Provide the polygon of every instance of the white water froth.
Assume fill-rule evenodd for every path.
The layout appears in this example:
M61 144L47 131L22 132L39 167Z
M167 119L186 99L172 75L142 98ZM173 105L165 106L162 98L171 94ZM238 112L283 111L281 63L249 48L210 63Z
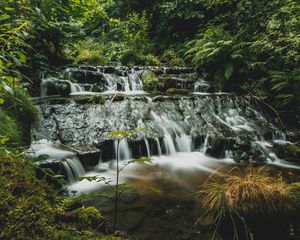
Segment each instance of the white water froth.
M49 156L48 161L66 158L67 157L75 156L75 153L71 151L62 149L62 147L60 143L58 142L52 142L45 139L33 143L32 144L29 151L29 156L33 158L35 158L41 155L47 155Z
M177 153L171 156L155 156L151 157L152 161L151 163L146 163L142 164L136 163L132 163L126 166L120 173L120 183L124 183L130 179L151 179L157 177L155 173L164 172L168 172L168 175L174 178L178 178L184 173L188 174L194 172L205 172L210 174L213 173L217 173L218 168L227 164L234 164L233 160L229 158L221 159L217 159L207 156L200 152L192 152L188 153ZM94 171L88 173L86 176L97 176L110 181L110 185L114 185L116 177L116 161L108 163L101 163L96 167ZM69 185L69 189L79 192L77 193L87 193L100 190L108 186L104 182L100 182L83 180ZM153 171L146 174L141 170L150 168L155 169L153 174ZM121 167L126 165L129 161L124 161L120 163Z
M72 183L76 182L76 178L82 176L84 176L86 173L83 166L78 157L77 157L75 152L70 151L62 149L62 145L58 142L53 143L53 142L44 139L37 142L34 142L31 146L29 152L29 157L32 158L36 158L42 155L48 156L47 157L43 162L44 163L56 161L57 161L61 162L62 166L63 166L67 176L66 176L69 182Z

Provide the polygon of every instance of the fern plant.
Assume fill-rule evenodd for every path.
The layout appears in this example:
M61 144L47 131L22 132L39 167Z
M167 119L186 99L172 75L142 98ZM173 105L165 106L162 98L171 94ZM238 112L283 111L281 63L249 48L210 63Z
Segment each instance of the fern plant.
M270 71L269 73L270 77L271 89L274 94L275 94L275 98L279 107L284 107L293 103L299 103L300 101L300 70L296 70L292 72L278 71Z
M185 54L186 60L191 62L195 65L201 67L214 66L212 73L215 82L219 89L223 89L227 81L231 78L233 74L235 69L233 61L234 60L233 49L233 40L228 32L220 27L210 27L203 33L198 36L198 38L187 43L186 47L189 49Z

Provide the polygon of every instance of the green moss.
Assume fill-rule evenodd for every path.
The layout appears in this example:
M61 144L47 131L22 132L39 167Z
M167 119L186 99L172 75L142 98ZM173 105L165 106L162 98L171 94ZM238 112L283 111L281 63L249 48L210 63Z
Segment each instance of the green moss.
M95 237L93 233L87 233L89 232L82 233L80 234L75 232L69 231L59 231L55 233L52 239L55 240L121 240L121 238L112 236L97 236Z
M35 239L42 237L49 236L55 230L53 222L54 221L55 205L54 193L50 187L43 181L36 179L34 172L34 167L27 162L29 161L16 154L8 153L0 150L0 197L1 201L0 208L0 239Z
M296 162L300 162L300 146L299 146L295 144L291 144L283 146L278 146L274 147L274 151L278 157L287 161Z
M186 95L190 93L190 91L183 89L170 88L165 92L169 95L173 95L177 94L182 95Z
M84 225L93 227L99 225L102 220L104 220L103 216L100 214L99 210L94 207L89 207L85 208L80 208L75 210L74 213L75 217L77 221L78 222Z
M0 149L0 197L1 201L0 208L0 239L6 240L15 239L38 239L42 240L51 239L59 239L63 240L74 239L116 240L120 238L115 238L94 230L104 219L99 211L93 207L82 208L81 200L76 198L69 198L57 197L57 193L49 185L46 181L37 179L36 174L37 167L24 158L19 152L11 153Z
M157 92L158 88L158 82L159 84L158 78L153 72L149 71L143 71L140 77L143 83L143 86L145 91L150 93Z

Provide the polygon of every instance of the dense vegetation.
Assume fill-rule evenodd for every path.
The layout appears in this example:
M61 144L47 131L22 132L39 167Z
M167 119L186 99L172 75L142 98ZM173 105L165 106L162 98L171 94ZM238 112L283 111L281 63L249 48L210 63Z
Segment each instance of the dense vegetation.
M103 1L55 0L47 1L13 0L7 1L1 0L1 56L0 63L2 79L10 83L23 82L30 90L31 94L39 94L39 74L48 65L60 65L66 63L86 63L98 65L118 62L127 65L193 65L203 69L220 90L247 93L270 104L284 116L295 115L299 121L300 83L299 63L300 35L300 3L295 0L286 1L282 0L270 1L241 0L211 1L206 0L176 1L159 0L153 1L133 0L121 1L117 0Z
M92 223L87 222L80 233L71 231L84 214L72 213L72 226L61 224L57 225L54 218L66 210L62 202L43 180L38 180L35 175L36 170L16 148L30 146L30 128L37 120L37 112L28 97L40 95L40 80L42 72L66 64L82 64L101 65L106 64L145 65L194 66L205 72L206 78L214 83L219 90L249 95L256 101L276 113L292 127L299 127L300 111L300 2L296 0L168 0L107 0L0 0L0 194L2 202L0 208L0 239L26 239L39 237L43 239L83 239L93 237L100 239L93 231ZM100 222L101 215L92 209L92 215ZM177 91L171 89L170 94Z

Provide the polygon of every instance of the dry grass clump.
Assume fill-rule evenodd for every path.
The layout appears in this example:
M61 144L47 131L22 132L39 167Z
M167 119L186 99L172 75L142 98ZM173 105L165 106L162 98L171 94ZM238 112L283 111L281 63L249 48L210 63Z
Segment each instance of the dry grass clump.
M211 213L219 214L220 212L227 211L239 214L249 214L261 212L264 213L283 213L287 211L291 208L291 204L293 200L292 187L283 181L281 177L274 177L270 176L266 169L262 167L256 168L250 166L242 171L237 168L233 169L224 175L212 175L208 180L208 181L199 192L200 201L201 205Z

